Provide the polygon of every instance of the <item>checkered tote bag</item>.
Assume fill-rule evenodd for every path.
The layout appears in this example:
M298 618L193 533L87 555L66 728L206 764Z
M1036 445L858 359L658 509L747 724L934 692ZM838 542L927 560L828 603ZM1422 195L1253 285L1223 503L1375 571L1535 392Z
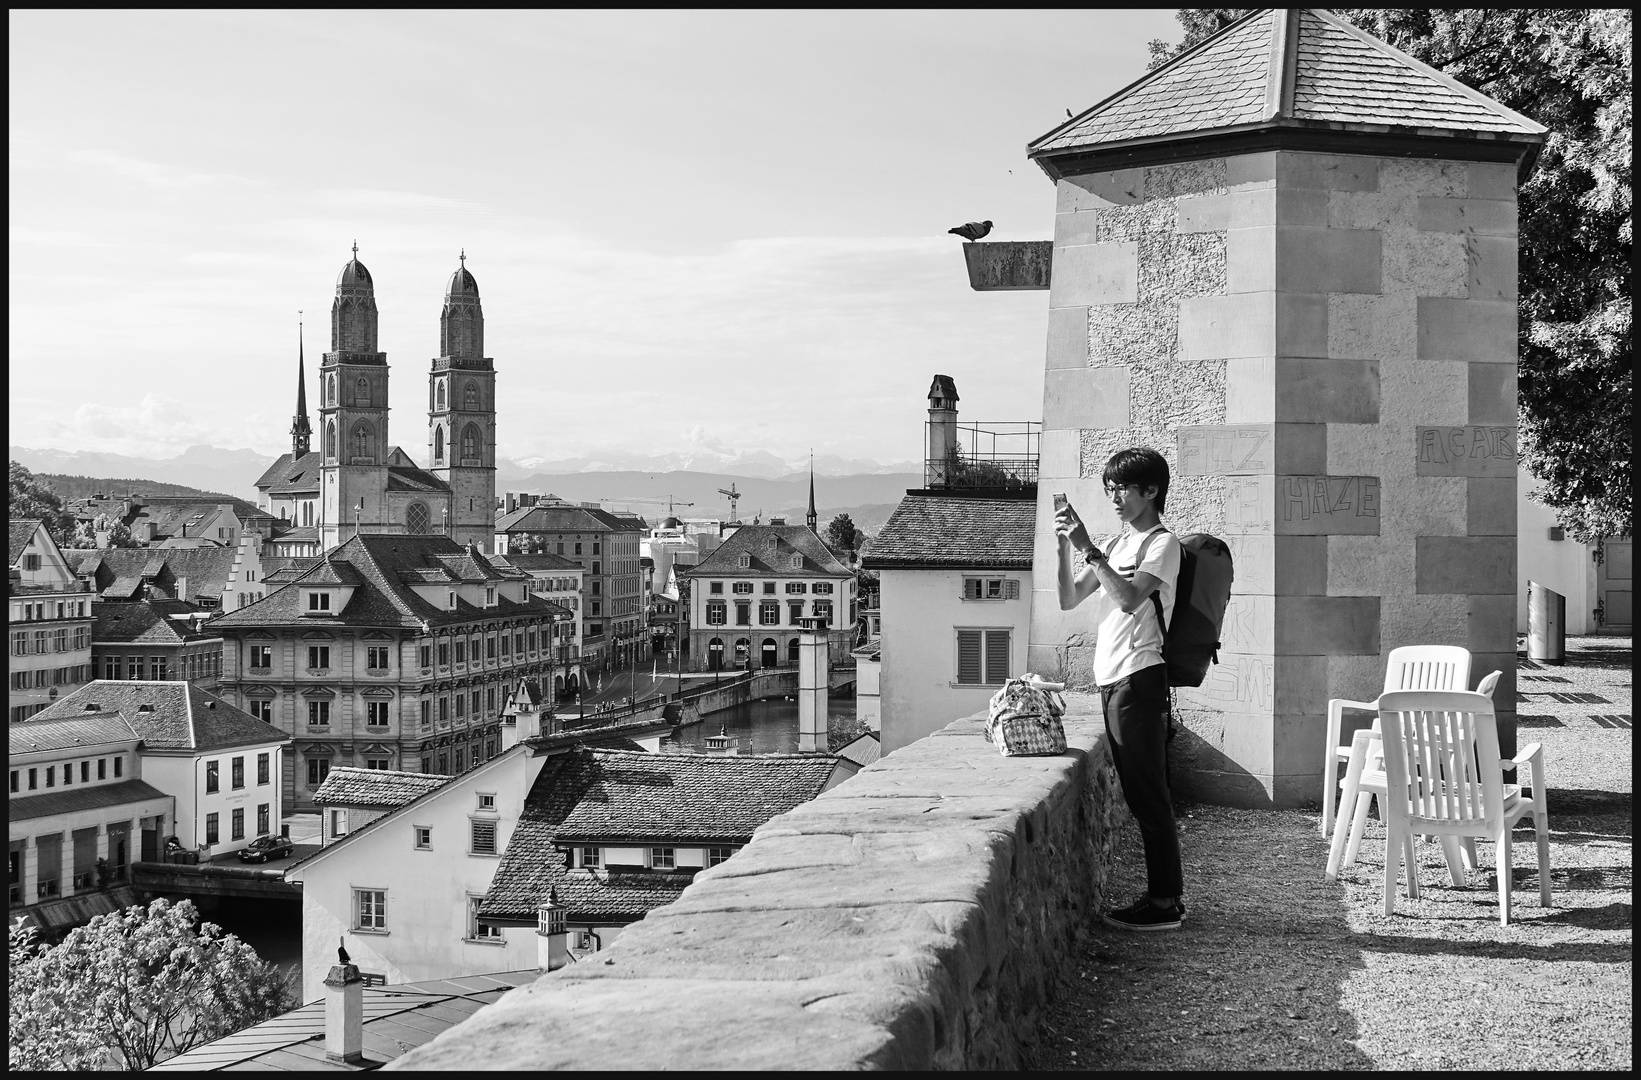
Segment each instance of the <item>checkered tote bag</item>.
M987 737L1006 756L1029 756L1056 755L1064 752L1067 746L1061 718L1065 707L1061 693L1065 684L1048 682L1035 674L1028 673L1019 678L1012 678L991 698L986 726Z

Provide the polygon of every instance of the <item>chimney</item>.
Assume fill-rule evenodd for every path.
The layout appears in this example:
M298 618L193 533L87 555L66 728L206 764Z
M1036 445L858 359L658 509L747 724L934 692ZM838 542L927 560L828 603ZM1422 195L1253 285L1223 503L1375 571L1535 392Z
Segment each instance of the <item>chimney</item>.
M929 417L928 426L928 445L925 475L926 487L945 487L951 480L950 465L957 453L957 407L958 395L952 377L936 374L928 394Z
M567 912L556 900L556 889L552 889L547 900L538 907L538 969L548 972L562 968L568 961Z
M364 981L357 966L351 963L332 965L325 981L325 1048L327 1061L360 1065L363 1061L362 1047L363 997Z

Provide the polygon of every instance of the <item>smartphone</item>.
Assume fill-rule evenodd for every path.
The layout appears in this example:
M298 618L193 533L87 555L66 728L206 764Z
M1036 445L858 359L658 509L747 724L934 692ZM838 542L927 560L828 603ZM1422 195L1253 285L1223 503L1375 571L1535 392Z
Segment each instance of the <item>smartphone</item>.
M1064 509L1069 505L1067 497L1065 493L1056 492L1052 494L1053 504L1055 511L1058 512Z

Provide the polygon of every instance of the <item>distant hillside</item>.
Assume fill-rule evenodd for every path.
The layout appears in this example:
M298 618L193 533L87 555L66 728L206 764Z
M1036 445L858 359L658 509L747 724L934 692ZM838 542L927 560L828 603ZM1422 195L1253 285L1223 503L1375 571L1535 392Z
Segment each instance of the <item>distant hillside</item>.
M676 500L674 511L684 518L725 518L730 501L719 491L733 486L740 495L737 512L743 521L751 521L755 515L801 521L808 506L809 477L805 475L765 479L709 473L677 471L649 473L633 472L536 473L517 486L504 489L555 495L571 501L604 501L609 508L631 510L652 521L667 515L667 495ZM912 473L815 477L816 510L822 526L839 512L848 512L859 527L870 532L881 526L908 488L922 487L923 475Z
M186 489L180 493L226 491L254 503L257 496L254 483L275 459L249 450L196 446L171 459L153 459L90 451L65 451L14 446L9 447L9 457L37 474L89 477L121 477L140 476L156 478L142 483L179 486ZM157 490L138 487L143 493L160 494ZM118 484L128 481L103 481Z
M44 473L36 475L38 479L49 485L58 496L65 500L85 498L95 494L111 496L136 493L152 497L189 497L204 500L241 501L237 496L180 485L144 479L113 478L109 479L72 475Z

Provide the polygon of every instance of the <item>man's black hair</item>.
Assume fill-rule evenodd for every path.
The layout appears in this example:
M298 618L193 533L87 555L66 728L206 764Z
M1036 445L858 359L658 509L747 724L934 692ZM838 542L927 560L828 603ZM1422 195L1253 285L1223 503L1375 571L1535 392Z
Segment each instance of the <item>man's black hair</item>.
M1139 485L1143 494L1145 488L1156 485L1157 491L1155 506L1159 515L1164 512L1170 480L1168 463L1156 450L1146 447L1132 447L1116 452L1106 463L1102 476L1104 483L1114 486L1121 485Z

